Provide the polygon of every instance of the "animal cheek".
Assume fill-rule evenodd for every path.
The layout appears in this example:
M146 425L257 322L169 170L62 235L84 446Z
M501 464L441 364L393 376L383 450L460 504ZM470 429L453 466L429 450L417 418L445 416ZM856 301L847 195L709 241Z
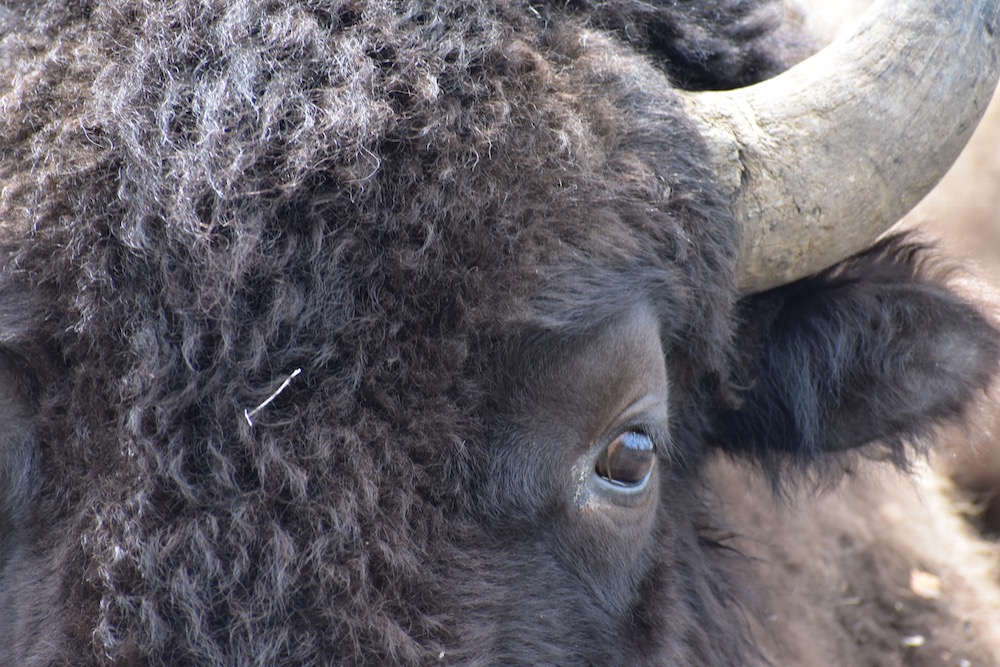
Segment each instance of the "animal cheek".
M654 471L645 490L624 502L599 487L580 490L565 508L557 535L557 551L560 559L588 585L591 595L611 612L624 612L635 600L639 584L646 574L652 560L655 539L654 535L657 518L658 476Z

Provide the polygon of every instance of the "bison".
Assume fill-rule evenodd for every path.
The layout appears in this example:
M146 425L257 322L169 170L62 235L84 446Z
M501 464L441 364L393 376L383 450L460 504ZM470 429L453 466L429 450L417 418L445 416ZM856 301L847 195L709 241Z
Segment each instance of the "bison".
M763 471L778 492L794 493L802 480L833 479L858 455L905 462L988 385L1000 356L998 333L975 308L944 288L947 272L907 238L871 241L932 185L966 140L995 85L1000 11L995 0L885 2L855 34L779 75L803 49L772 3L749 0L569 2L266 1L66 2L8 2L0 12L0 527L0 662L7 664L556 664L743 665L764 659L755 646L709 469L720 458Z

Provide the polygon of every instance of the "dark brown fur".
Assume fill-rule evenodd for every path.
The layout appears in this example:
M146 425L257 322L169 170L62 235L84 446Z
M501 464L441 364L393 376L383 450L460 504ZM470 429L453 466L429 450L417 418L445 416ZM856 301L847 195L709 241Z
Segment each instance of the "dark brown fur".
M705 166L703 147L680 110L672 82L700 88L728 88L771 74L780 66L765 6L737 0L669 6L490 3L152 2L13 4L0 15L0 223L4 248L0 309L5 366L0 366L0 412L15 425L1 436L5 510L21 527L5 528L0 592L17 612L0 619L0 660L15 664L421 664L440 660L474 664L738 664L752 656L701 495L702 463L715 447L771 462L767 433L730 424L759 423L755 387L773 386L773 372L807 382L787 360L760 367L734 350L741 335L760 351L800 346L820 364L830 342L863 340L888 303L920 300L921 317L964 324L948 333L974 352L972 368L905 319L887 318L884 342L836 358L842 372L879 367L878 352L894 374L849 397L875 408L874 416L836 410L825 385L800 400L821 402L820 431L852 433L846 445L927 432L934 418L953 415L988 376L996 355L995 334L970 308L921 277L906 253L876 252L834 274L735 306L734 265L739 231ZM615 542L614 531L582 540L546 495L518 423L532 421L534 374L600 339L614 349L615 327L636 307L653 311L670 381L670 447L660 452L655 516L625 568L608 570L598 591L587 578ZM931 394L921 373L910 383L904 361L915 352L932 355L949 389ZM781 457L820 459L828 444L812 432L809 440L780 442ZM819 299L830 316L781 327L780 313ZM303 372L249 422L245 417L300 367ZM926 411L903 411L918 394ZM573 381L549 397L572 397Z

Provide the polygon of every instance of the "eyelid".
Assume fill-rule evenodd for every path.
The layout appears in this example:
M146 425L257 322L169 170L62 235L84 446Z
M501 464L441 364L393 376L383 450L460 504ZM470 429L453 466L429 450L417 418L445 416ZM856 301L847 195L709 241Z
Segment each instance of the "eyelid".
M600 439L596 452L600 451L611 444L617 437L629 432L635 432L644 434L652 441L657 458L664 456L670 457L673 447L669 419L665 405L657 398L654 405L649 405L648 395L629 406L615 422L616 425L606 431L605 435Z
M608 441L609 443L618 437L627 433L638 433L647 437L652 443L655 451L660 451L669 448L672 442L668 426L654 421L650 420L648 421L641 421L627 425L623 428L619 429L616 434Z
M607 406L608 408L617 407L612 416L609 411L604 413L612 417L607 424L610 428L613 424L624 425L631 423L641 424L647 421L654 422L659 421L660 416L666 417L667 397L667 391L644 387L636 387L637 391L630 397L624 400L616 406Z

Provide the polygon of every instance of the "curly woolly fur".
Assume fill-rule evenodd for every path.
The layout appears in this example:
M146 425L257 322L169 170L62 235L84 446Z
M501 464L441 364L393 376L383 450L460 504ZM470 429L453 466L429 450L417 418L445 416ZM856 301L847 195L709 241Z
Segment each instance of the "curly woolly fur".
M764 461L777 457L764 437L776 424L763 407L788 383L767 384L767 369L831 353L838 369L883 353L900 362L868 370L888 389L878 403L875 434L846 427L793 395L779 450L819 458L823 432L852 445L878 437L923 434L936 417L956 415L997 355L992 331L967 307L915 273L906 251L880 251L823 277L737 305L733 268L739 232L704 166L702 145L680 111L673 87L726 88L766 77L782 67L773 6L742 0L667 3L373 2L9 2L0 14L0 225L4 249L0 289L0 389L13 430L2 436L5 548L0 593L19 612L0 624L5 664L423 664L441 659L464 664L740 664L752 655L724 575L726 550L713 548L698 480L708 441ZM548 548L545 519L528 498L515 508L490 474L504 438L495 394L511 384L508 360L535 341L563 347L642 300L658 313L672 385L672 437L683 456L668 467L652 547L641 558L625 606L601 603ZM910 342L899 329L927 316L943 321L940 336L975 351L937 368L952 384L900 415L910 389L895 391L906 360L941 341ZM757 349L777 349L759 368L733 351L739 321ZM802 301L844 330L816 341L812 315L785 316ZM261 403L297 367L303 372L249 425L242 412ZM917 311L885 308L910 288L928 296ZM871 317L884 336L873 343L857 332ZM868 287L867 276L886 277L888 288ZM740 398L740 382L762 387Z

